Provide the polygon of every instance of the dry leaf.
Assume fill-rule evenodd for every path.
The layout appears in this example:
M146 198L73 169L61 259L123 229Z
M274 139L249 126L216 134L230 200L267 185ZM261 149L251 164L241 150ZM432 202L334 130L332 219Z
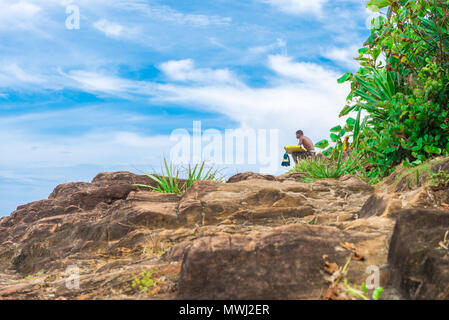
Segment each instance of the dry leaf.
M337 288L333 287L329 287L331 288L328 288L324 294L323 293L322 299L327 300L351 300L351 299L347 297L343 297L338 294L338 292Z
M338 300L339 296L338 297L337 289L333 287L331 287L326 290L322 297L322 299L327 300Z
M448 245L449 247L449 240L447 239L449 234L449 230L447 231L446 232L444 236L443 241L439 242L439 245L444 248L444 249L449 250Z
M341 246L346 249L350 251L356 250L356 248L355 244L347 242L340 242L340 246Z
M363 261L364 259L364 257L360 255L356 252L353 252L352 257L353 260L356 261Z
M330 263L326 261L323 268L328 273L332 275L333 274L340 269L336 263Z

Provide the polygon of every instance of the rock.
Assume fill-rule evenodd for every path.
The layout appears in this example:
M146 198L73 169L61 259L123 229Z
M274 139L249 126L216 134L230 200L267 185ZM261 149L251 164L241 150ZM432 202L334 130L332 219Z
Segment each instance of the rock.
M240 173L233 176L228 179L227 183L233 183L255 179L259 179L264 180L273 181L277 180L275 179L277 178L271 175L264 175L251 172L247 172L243 173Z
M403 208L402 204L402 200L398 199L396 194L389 194L380 196L376 195L372 195L365 203L361 209L359 215L360 218L366 218L374 216L382 216L393 217Z
M305 174L306 173L286 173L277 177L276 176L276 180L282 182L287 180L294 181L300 181L309 175Z
M449 159L444 159L444 160L432 166L432 170L433 172L437 172L444 171L449 172Z
M392 271L393 285L403 292L408 299L449 299L449 249L442 247L445 235L449 230L449 212L419 209L405 210L399 214L391 241L389 250L388 259ZM445 247L449 244L448 240Z
M360 212L359 217L362 218L367 218L373 216L381 216L384 212L387 206L387 201L382 197L377 196L379 195L372 195L365 203L361 209Z
M449 198L447 190L434 190L425 186L394 194L392 189L373 188L356 177L346 176L336 179L325 179L309 183L299 182L304 174L287 174L277 177L252 173L245 173L234 176L228 182L198 181L181 195L156 193L147 188L136 187L135 184L154 185L154 181L146 176L124 172L100 173L90 182L67 183L56 187L48 199L20 206L8 217L0 218L0 298L15 299L150 299L194 298L305 299L318 299L329 288L331 277L323 267L324 263L341 268L351 255L358 259L351 262L347 276L351 283L361 284L367 277L365 271L368 266L379 266L381 271L381 283L385 288L384 296L388 299L402 298L391 285L393 278L387 264L389 245L397 215L403 208L444 207ZM133 278L147 271L152 271L156 285L145 293L132 286ZM65 287L68 267L80 268L80 290L70 290ZM348 299L345 288L340 285L332 289L332 298ZM433 226L423 224L422 232L429 235ZM432 286L436 281L426 278L423 283ZM440 270L440 265L427 262L428 266Z
M296 181L286 180L282 182L262 179L246 180L225 184L207 181L200 181L193 184L182 197L179 206L179 214L185 225L203 225L218 224L224 221L246 221L258 224L266 224L270 221L293 217L299 218L314 214L317 207L334 212L347 206L352 206L354 200L359 204L361 199L367 199L373 191L372 187L355 177L344 177L340 180L330 179L321 180L312 184L300 183ZM342 199L338 206L330 202L336 199Z
M339 243L343 241L355 241L350 236L334 228L318 226L293 225L295 226L282 227L262 235L257 234L213 237L208 237L197 240L186 251L180 273L178 299L217 299L221 300L238 299L319 299L327 283L326 283L322 267L324 263L323 256L328 260L343 266L347 258L345 250L338 250Z

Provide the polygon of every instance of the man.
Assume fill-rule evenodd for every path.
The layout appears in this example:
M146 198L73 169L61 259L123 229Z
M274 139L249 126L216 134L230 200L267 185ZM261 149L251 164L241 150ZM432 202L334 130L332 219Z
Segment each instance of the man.
M302 130L298 130L296 133L296 136L299 141L299 145L304 147L307 151L305 152L296 152L292 153L292 157L296 165L298 163L298 159L302 159L316 155L315 154L315 148L313 143L311 139L305 136Z

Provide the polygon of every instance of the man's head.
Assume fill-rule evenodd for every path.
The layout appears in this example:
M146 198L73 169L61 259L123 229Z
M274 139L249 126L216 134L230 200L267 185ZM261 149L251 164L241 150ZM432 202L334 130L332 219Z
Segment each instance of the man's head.
M296 133L297 140L298 139L300 139L304 134L302 130L298 130Z

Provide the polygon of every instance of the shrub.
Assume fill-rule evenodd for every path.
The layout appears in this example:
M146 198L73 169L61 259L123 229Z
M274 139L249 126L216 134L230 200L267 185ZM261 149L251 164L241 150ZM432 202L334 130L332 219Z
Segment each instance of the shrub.
M436 155L449 155L449 5L447 1L437 0L372 0L367 5L373 12L388 7L387 13L373 19L370 37L359 51L360 68L355 74L347 73L338 80L339 84L349 80L351 88L346 107L341 111L340 116L346 116L355 111L359 121L349 118L344 129L338 126L331 129L331 140L337 143L336 148L341 148L343 139L353 136L353 144L358 144L360 150L369 161L369 169L367 173L371 178L382 177L390 174L394 167L402 162L406 166L417 165ZM318 147L327 148L328 144L326 140L319 143ZM361 112L367 115L360 121ZM351 124L360 125L357 129ZM355 131L351 136L347 132ZM333 151L328 148L327 153Z

